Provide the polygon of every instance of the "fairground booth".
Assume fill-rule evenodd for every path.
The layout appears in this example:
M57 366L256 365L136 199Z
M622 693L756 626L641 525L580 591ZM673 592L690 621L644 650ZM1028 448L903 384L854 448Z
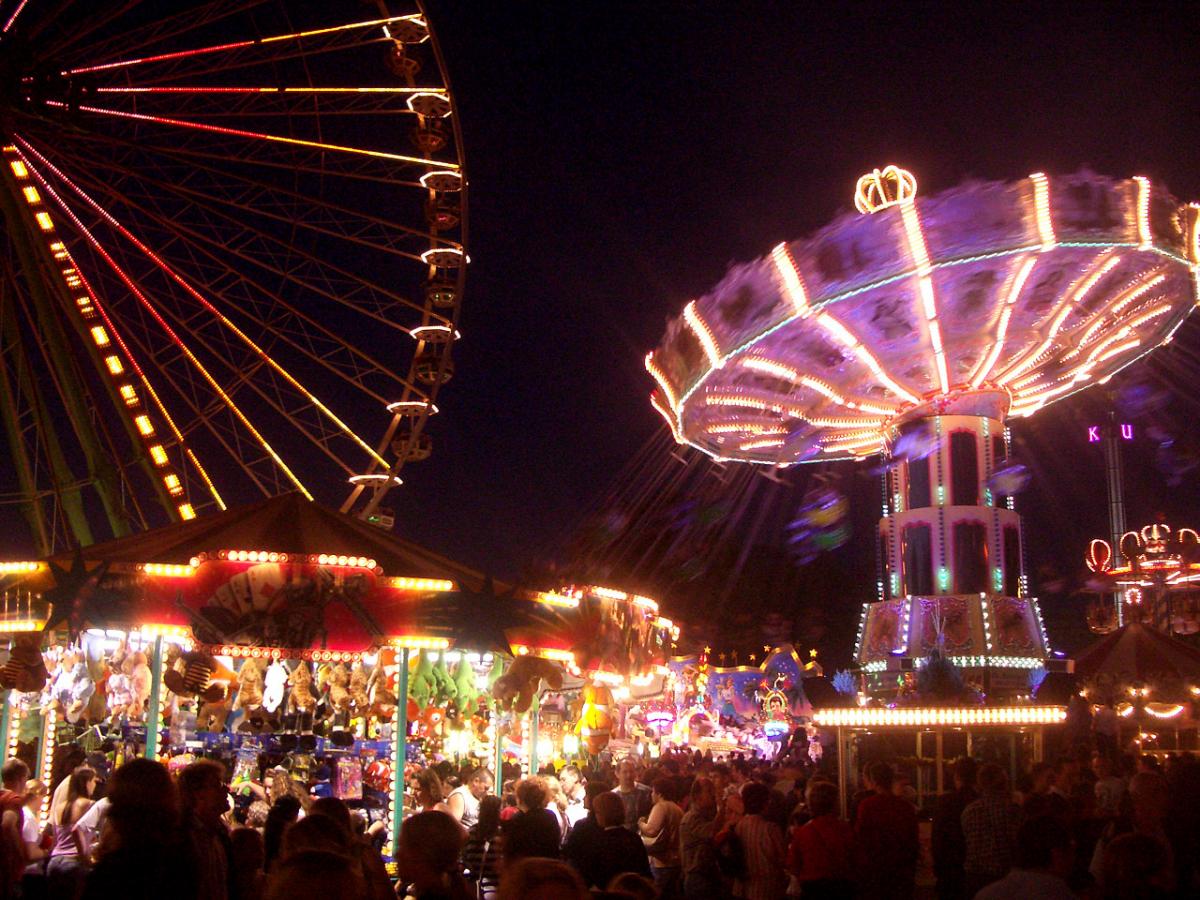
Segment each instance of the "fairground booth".
M36 777L49 781L57 775L55 763L73 747L105 753L111 765L138 754L161 759L174 769L202 755L224 761L235 782L262 784L281 773L342 799L396 834L410 755L489 762L494 749L488 686L500 674L504 621L518 601L497 599L492 584L477 572L293 494L38 561L12 561L2 564L0 628L11 648L0 675L6 694L0 726L0 746L30 762Z

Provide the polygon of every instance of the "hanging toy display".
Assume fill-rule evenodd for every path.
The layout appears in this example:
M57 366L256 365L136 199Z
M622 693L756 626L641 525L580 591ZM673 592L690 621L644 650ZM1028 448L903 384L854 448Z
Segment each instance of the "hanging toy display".
M593 755L597 754L607 746L612 732L614 700L611 690L606 686L599 684L586 684L582 691L582 705L575 729L588 751Z

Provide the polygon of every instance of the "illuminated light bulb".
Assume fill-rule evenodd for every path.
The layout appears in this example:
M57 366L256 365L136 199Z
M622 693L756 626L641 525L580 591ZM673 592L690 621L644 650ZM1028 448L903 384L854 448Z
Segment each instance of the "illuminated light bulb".
M170 474L164 477L164 483L169 493L173 496L177 496L183 494L183 489L178 476L174 474Z
M350 476L347 480L351 484L357 485L361 484L366 485L390 483L394 485L402 485L403 481L399 476L389 475L385 473L369 473Z
M688 302L683 311L684 320L699 342L712 368L720 368L725 364L715 338L707 324L696 310L696 300Z
M22 188L23 195L27 203L31 205L41 203L41 197L36 188L31 185Z
M797 314L803 319L811 315L812 309L808 301L805 288L794 259L786 243L781 243L772 250L771 256L777 272L783 282L784 290Z
M1154 243L1150 225L1150 214L1151 184L1148 178L1136 175L1133 179L1137 186L1136 221L1138 240L1138 250L1150 249Z
M428 401L420 400L418 401L399 401L388 404L385 408L387 412L395 414L414 415L425 412L429 415L434 415L438 413L438 407Z
M913 199L917 191L917 182L911 172L893 165L887 165L883 170L875 169L859 178L856 184L854 201L856 209L863 214L874 213Z
M23 161L19 160L10 160L10 167L15 177L19 179L24 179L28 177L29 173L28 169Z
M655 395L651 393L650 398L651 406L662 416L667 423L677 444L684 444L685 440L676 417L672 412L661 405Z
M670 408L673 412L678 410L678 399L664 372L656 363L652 352L645 355L645 368L662 390Z
M124 373L124 368L120 358L114 355L105 357L105 363L110 373L115 376Z
M785 443L784 439L780 438L764 438L761 439L744 442L739 445L739 451L751 451L765 449L771 449L783 447Z
M453 247L435 247L421 253L421 258L424 263L433 267L444 268L454 268L460 266L465 259L465 255L461 248Z
M436 324L431 324L414 327L410 331L410 335L416 340L429 342L444 343L461 338L461 333L448 325Z
M430 190L446 193L462 191L462 175L458 172L447 170L433 170L422 175L419 179L421 185Z
M43 211L36 213L35 218L38 225L42 230L48 232L54 230L54 224L49 214Z
M410 95L407 101L407 105L410 110L422 116L432 118L445 118L451 114L451 106L449 98L445 93L434 91L422 91Z
M134 418L135 424L140 434L147 437L153 435L155 430L153 425L148 416L144 415L139 415Z
M1057 242L1054 230L1050 206L1049 183L1045 173L1034 173L1029 176L1034 188L1034 209L1037 228L1043 251L1053 249Z
M759 371L792 381L800 381L800 375L798 371L781 363L766 358L755 356L742 357L741 363L744 368Z

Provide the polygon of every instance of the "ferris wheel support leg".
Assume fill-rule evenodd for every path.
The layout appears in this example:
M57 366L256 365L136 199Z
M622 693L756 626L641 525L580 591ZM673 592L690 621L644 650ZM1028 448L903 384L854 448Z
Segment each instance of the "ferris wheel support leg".
M16 396L6 366L0 363L0 413L8 439L11 464L15 467L20 489L26 500L21 507L37 546L37 553L42 556L49 555L53 549L52 533L47 527L37 489L36 481L21 435L22 431ZM8 323L10 312L6 307L0 329L0 357L20 361L24 358L19 352L9 354ZM7 717L7 706L3 712ZM0 747L7 746L0 741Z

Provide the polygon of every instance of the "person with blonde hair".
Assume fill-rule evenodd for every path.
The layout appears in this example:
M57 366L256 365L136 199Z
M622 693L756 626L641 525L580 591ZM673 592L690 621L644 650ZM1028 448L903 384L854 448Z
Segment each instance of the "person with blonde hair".
M452 815L450 807L446 802L446 791L443 782L432 768L424 768L415 776L415 789L416 799L420 812L430 812L435 811L442 812Z
M526 857L558 858L561 838L557 815L546 808L550 798L544 779L538 777L529 777L518 782L515 788L518 812L504 823L503 834L505 858L510 861Z
M53 900L72 900L80 895L87 872L90 868L89 857L91 848L86 831L75 826L93 804L92 797L97 781L97 772L82 765L71 774L63 801L57 810L52 809L51 825L53 829L54 841L47 867L47 896Z

